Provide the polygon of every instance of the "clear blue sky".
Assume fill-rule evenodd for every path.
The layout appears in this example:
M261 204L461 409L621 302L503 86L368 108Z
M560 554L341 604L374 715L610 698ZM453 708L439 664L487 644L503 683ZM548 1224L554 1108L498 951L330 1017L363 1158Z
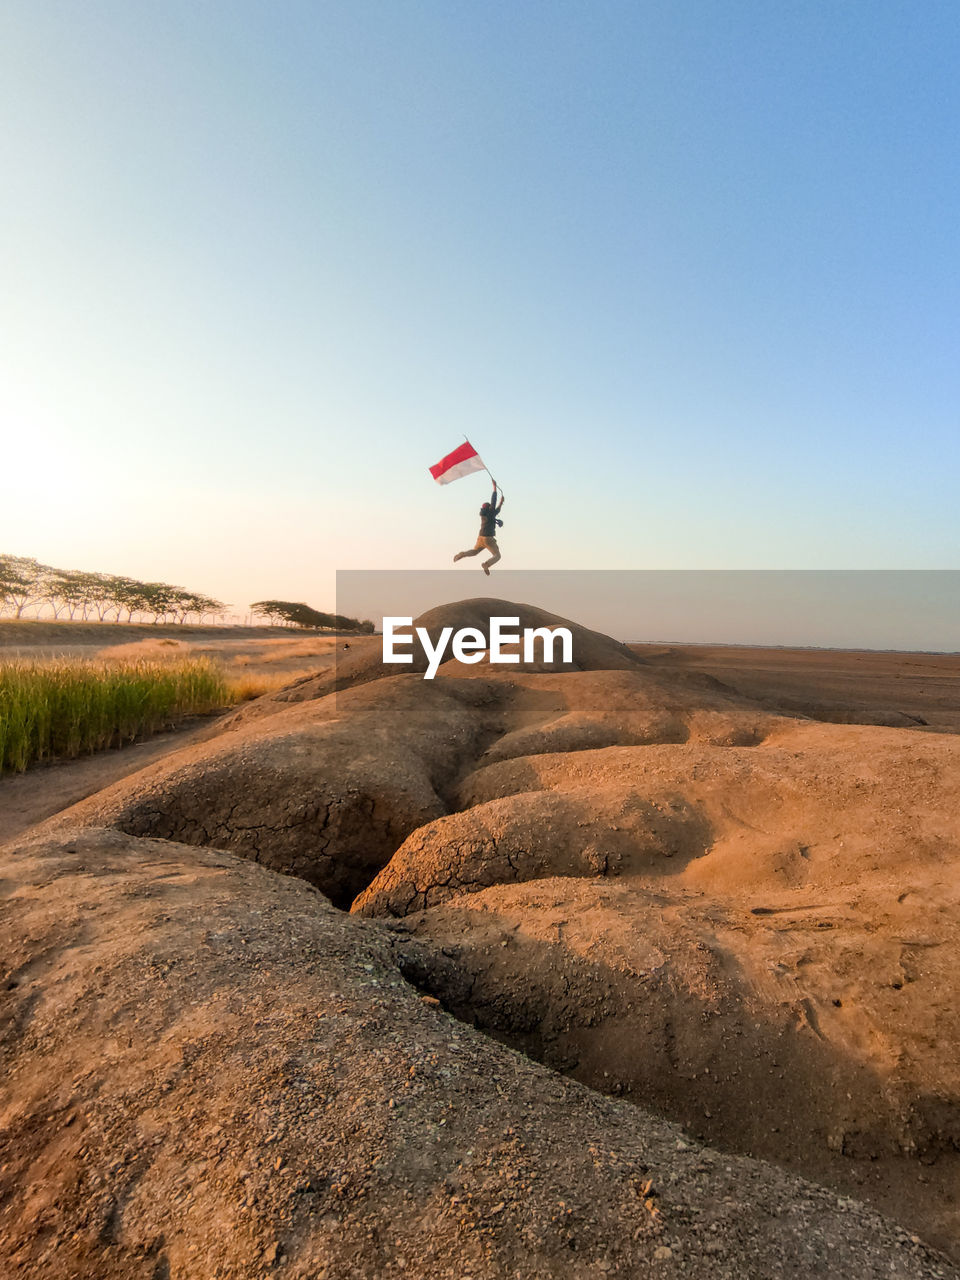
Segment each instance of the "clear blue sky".
M0 380L4 473L0 548L54 563L171 580L245 606L265 594L331 604L335 568L446 568L454 550L473 542L482 476L438 488L426 470L467 433L506 487L505 568L957 568L960 465L960 5L950 3L733 0L290 3L5 0L0 18ZM478 588L476 562L466 561L464 595Z

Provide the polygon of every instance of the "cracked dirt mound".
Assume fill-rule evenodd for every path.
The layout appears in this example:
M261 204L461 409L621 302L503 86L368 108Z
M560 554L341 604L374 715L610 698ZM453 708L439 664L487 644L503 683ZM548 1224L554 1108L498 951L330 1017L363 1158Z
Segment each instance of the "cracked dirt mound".
M459 806L458 783L478 763L536 750L577 750L588 744L687 740L756 740L772 719L735 694L704 690L684 676L662 678L647 671L624 647L579 628L584 640L577 661L624 665L561 675L446 663L432 682L414 673L365 679L344 690L276 707L269 714L226 725L218 736L175 753L78 804L46 825L46 829L77 825L113 826L130 834L229 848L283 872L304 877L344 907L362 891L410 833ZM487 604L538 625L553 615L504 602ZM471 625L480 621L477 602L469 601L459 615L452 606L438 616L444 626L462 616ZM433 628L435 611L416 622Z
M228 726L244 723L275 713L289 702L307 701L404 671L423 674L428 668L428 657L415 630L420 627L430 635L431 644L436 645L444 629L456 630L470 626L480 632L489 647L490 617L516 617L519 629L564 626L572 633L574 661L565 666L559 662L549 664L548 670L629 670L645 665L645 661L628 646L565 618L532 605L489 598L476 598L443 605L427 611L413 620L412 644L398 647L398 651L411 654L412 662L401 667L382 662L382 641L380 637L351 639L349 650L338 649L335 667L301 679L287 688L239 709L230 719ZM545 669L543 661L538 658L531 662L520 661L512 667L514 671L540 671ZM448 671L459 665L448 659L445 665ZM504 652L512 652L510 646L504 646Z
M78 804L44 826L50 829L79 824L113 826L128 833L232 849L283 873L297 875L322 888L337 905L349 905L410 831L448 810L439 792L454 778L461 762L476 752L484 721L475 704L483 692L466 683L420 688L400 677L338 697L289 708L286 712L176 753Z
M310 886L222 852L88 829L7 849L0 862L0 1265L5 1274L56 1280L213 1280L230 1276L384 1280L414 1275L425 1280L629 1276L929 1278L956 1275L947 1261L871 1210L760 1162L716 1154L641 1109L587 1090L482 1037L418 995L398 973L397 938L380 923L339 914Z
M395 930L403 971L462 1018L600 1089L656 1109L726 1150L759 1154L864 1197L945 1247L960 1252L960 1148L957 997L956 863L960 849L960 738L915 730L817 724L775 714L710 677L638 663L616 641L592 638L593 669L555 672L446 664L432 683L414 674L382 676L378 650L353 656L355 680L298 687L299 702L264 699L265 714L230 723L217 738L176 754L73 808L40 830L50 833L76 825L111 827L129 834L221 847L310 881L337 903ZM543 616L507 602L470 601L442 613L442 625L468 625L486 611L538 622Z
M352 909L360 914L401 916L495 884L541 879L557 875L579 877L632 875L678 856L684 860L706 852L711 830L696 811L678 799L663 806L630 792L574 787L560 791L531 792L488 802L425 825L411 835L369 887L356 900Z
M357 909L405 914L393 896L394 886L412 886L436 900L447 874L486 868L483 884L555 874L564 857L583 873L628 874L649 868L671 877L682 871L687 886L748 901L797 890L837 896L872 877L887 887L939 872L960 855L960 836L955 815L960 797L960 741L953 737L903 735L883 729L846 729L783 722L756 748L652 745L536 755L482 764L459 781L460 811L415 831L356 904ZM608 866L596 866L607 851Z
M411 975L459 1015L590 1084L652 1104L718 1145L782 1161L865 1196L951 1247L957 1247L960 1164L957 865L960 854L960 741L954 736L783 722L758 746L652 745L515 758L482 766L460 780L461 810L413 832L353 907L358 914L405 918Z

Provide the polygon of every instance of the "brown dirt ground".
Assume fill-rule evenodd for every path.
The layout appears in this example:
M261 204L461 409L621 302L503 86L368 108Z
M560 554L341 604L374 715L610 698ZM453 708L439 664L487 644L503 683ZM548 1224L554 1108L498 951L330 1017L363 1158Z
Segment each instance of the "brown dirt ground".
M194 915L210 929L223 913L261 949L284 996L249 1026L234 1019L197 1039L205 1078L223 1074L223 1089L238 1097L239 1061L252 1063L242 1088L262 1091L271 1019L307 1016L315 926L335 940L337 983L359 950L385 938L392 965L461 1021L440 1023L445 1045L390 1175L411 1193L399 1201L384 1185L377 1158L389 1141L371 1119L377 1044L409 1033L398 1006L380 1018L381 991L354 1005L341 1045L316 1050L325 1097L347 1095L371 1198L332 1218L301 1222L281 1180L245 1158L251 1134L229 1121L216 1164L203 1164L192 1144L211 1107L224 1123L212 1083L155 1105L159 1133L179 1124L180 1154L145 1178L127 1213L124 1174L139 1147L131 1129L108 1150L123 1150L115 1170L90 1144L76 1159L111 1192L104 1225L76 1228L96 1262L129 1268L102 1275L259 1275L252 1259L287 1259L291 1275L717 1275L955 1274L909 1271L861 1199L960 1258L960 670L956 660L928 656L651 648L638 652L583 632L583 661L566 673L445 664L435 682L383 673L376 645L188 742L33 830L33 844L8 865L9 944L33 958L9 1046L18 1081L37 1078L31 1098L37 1160L50 1159L38 1127L42 1099L74 1067L62 1065L70 1040L52 1039L52 1008L110 1027L108 1055L83 1043L95 1080L100 1136L115 1095L135 1099L154 1076L138 1063L153 1041L137 1028L189 1020L183 1001L206 1002L204 982L228 992L251 982L249 971L204 952L198 968ZM519 1185L514 1218L499 1189L488 1253L450 1234L425 1181L447 1166L432 1155L438 1115L461 1158L479 1123L461 1078L444 1055L456 1044L481 1045L502 1085L499 1040L538 1060L528 1093L503 1088L505 1115L522 1100L540 1145ZM653 1249L642 1211L628 1232L604 1154L595 1167L607 1177L595 1185L578 1161L594 1141L581 1128L581 1104L614 1108L616 1132L683 1124L663 1148L707 1170L719 1158L740 1209L742 1233L714 1251L694 1189L676 1221L687 1226ZM132 986L120 901L154 903L170 970L183 963L167 1003L154 987ZM229 1254L225 1191L242 1167L282 1220L301 1224ZM854 1197L844 1229L806 1223L809 1248L801 1257L787 1220L810 1197L798 1172ZM583 1223L569 1255L547 1245L536 1196L548 1187ZM47 858L64 871L85 925L77 943L61 932ZM427 620L432 624L472 622L484 610L523 615L524 607L495 601L465 601ZM131 1270L142 1218L167 1271ZM783 1199L752 1191L747 1168L785 1180ZM459 1207L487 1185L473 1166L456 1182ZM597 1091L551 1111L572 1076ZM67 1277L22 1237L36 1275ZM155 1198L182 1186L186 1198L161 1222ZM279 1164L301 1167L296 1125ZM292 1107L289 1076L267 1107ZM346 908L349 918L325 908L316 888ZM686 1164L658 1177L686 1185ZM383 1066L396 1109L395 1063ZM185 1225L188 1204L200 1205L196 1229Z
M938 732L960 732L960 654L941 654L684 645L671 646L631 645L631 649L645 661L667 670L704 672L771 709L838 723L876 723L910 727L925 727Z
M199 741L211 731L209 718L194 718L181 726L119 749L100 752L77 760L56 761L33 768L24 773L0 777L0 844L11 840L32 826L100 791L112 783L140 770L150 763L191 742Z
M640 1108L587 1089L465 1027L402 980L394 935L381 923L343 916L305 883L220 852L89 830L8 848L0 863L0 1252L5 1274L59 1280L245 1280L275 1275L293 1280L502 1280L603 1280L611 1276L768 1280L850 1276L910 1280L957 1275L946 1259L854 1200L839 1197L760 1161L718 1154Z

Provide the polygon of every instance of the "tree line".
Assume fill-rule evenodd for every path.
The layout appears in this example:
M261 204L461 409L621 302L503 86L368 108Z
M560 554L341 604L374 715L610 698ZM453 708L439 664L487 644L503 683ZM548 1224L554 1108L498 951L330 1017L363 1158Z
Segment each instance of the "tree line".
M145 582L123 576L97 572L58 569L31 558L0 554L0 615L19 619L46 611L56 619L128 622L223 623L228 606L217 599L167 583ZM304 603L270 600L251 604L251 611L271 624L373 633L374 623L317 611Z
M30 612L37 614L47 608L55 619L115 621L185 622L193 618L199 621L222 618L228 606L214 598L166 583L144 582L120 575L79 570L65 570L46 565L27 557L0 555L0 614L20 619Z
M361 634L373 634L375 629L372 621L359 619L337 614L330 614L316 610L302 602L292 602L269 600L254 603L251 608L256 615L264 618L274 625L287 625L343 631L355 631Z

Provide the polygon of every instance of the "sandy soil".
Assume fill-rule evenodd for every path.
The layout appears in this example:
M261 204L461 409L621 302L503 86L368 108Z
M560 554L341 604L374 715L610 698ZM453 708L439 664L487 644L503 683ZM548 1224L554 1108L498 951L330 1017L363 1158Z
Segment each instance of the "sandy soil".
M652 664L668 670L705 672L769 708L839 723L876 723L925 728L939 732L960 732L960 654L938 654L680 645L674 646L631 645L632 650Z
M718 1280L931 1279L958 1275L946 1259L874 1212L761 1162L716 1153L635 1105L613 1100L533 1063L458 1022L400 977L404 942L381 923L342 915L306 884L223 853L91 830L10 848L0 861L0 1267L5 1275L62 1280L247 1280L275 1275L293 1280L591 1280L648 1276Z
M25 773L0 777L0 844L12 839L35 824L102 790L109 785L179 748L201 740L211 732L211 718L194 718L176 729L156 735L145 741L71 761L54 762L33 768Z
M18 1140L0 1152L0 1187L41 1183L64 1149L47 1115L84 1117L92 1138L73 1149L62 1187L11 1235L10 1253L52 1280L78 1275L250 1276L288 1265L287 1275L600 1276L956 1275L950 1263L922 1252L921 1237L960 1258L960 953L956 868L960 853L960 671L955 658L743 650L628 650L605 637L577 631L577 670L445 665L434 682L383 671L375 644L213 726L39 825L1 873L14 999L2 1042L10 1078L0 1117ZM542 622L539 611L499 601L467 601L430 614L429 626L474 624L488 610ZM351 1014L330 1039L312 1037L309 1072L296 1045L334 995ZM614 1170L641 1129L628 1163L656 1188L622 1199ZM48 1251L67 1229L84 1243L71 1272ZM432 1060L429 1083L407 1111L398 1090ZM433 1037L396 970L427 998ZM163 1066L180 1063L169 1096L154 1094ZM492 1115L516 1150L485 1145ZM351 986L352 971L372 975L365 992ZM840 1193L812 1192L800 1174ZM885 1227L863 1200L900 1225ZM726 1190L708 1181L722 1167Z

